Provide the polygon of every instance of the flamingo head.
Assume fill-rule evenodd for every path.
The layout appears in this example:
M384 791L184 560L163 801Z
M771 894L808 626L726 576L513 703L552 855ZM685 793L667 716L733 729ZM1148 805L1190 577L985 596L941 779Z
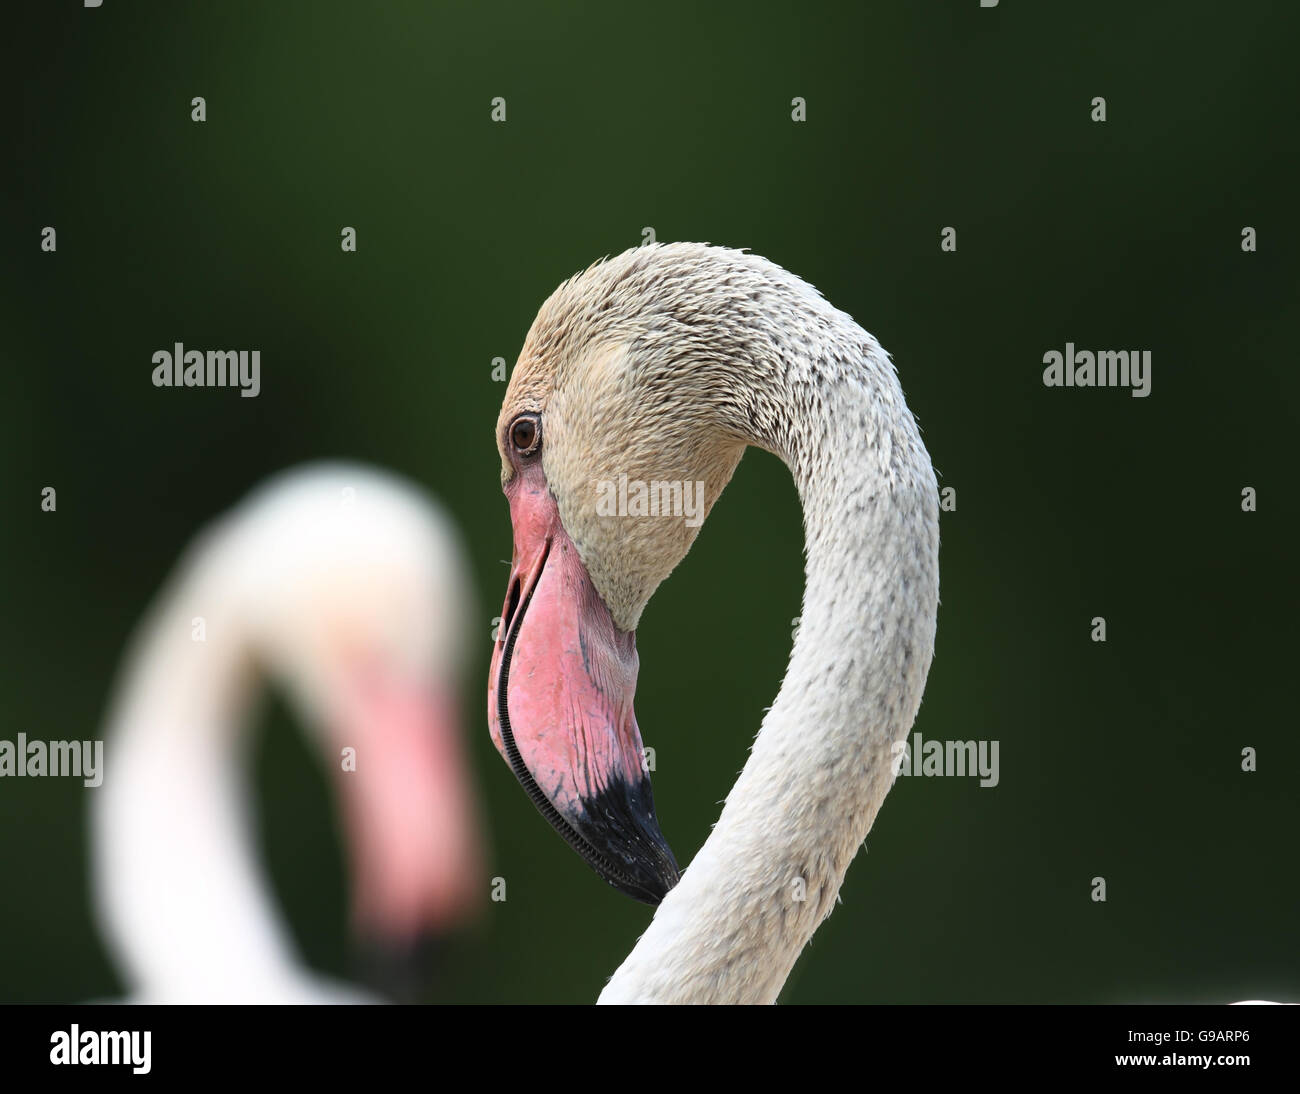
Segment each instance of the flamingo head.
M657 904L678 880L678 866L659 828L633 703L638 667L635 630L645 603L691 547L705 517L730 478L747 442L745 411L732 393L709 384L713 364L744 348L743 331L733 323L742 289L718 294L730 267L744 268L748 255L700 245L640 248L593 267L562 285L544 305L525 340L496 427L514 535L513 561L490 675L489 720L492 739L541 812L568 843L615 888L643 902Z

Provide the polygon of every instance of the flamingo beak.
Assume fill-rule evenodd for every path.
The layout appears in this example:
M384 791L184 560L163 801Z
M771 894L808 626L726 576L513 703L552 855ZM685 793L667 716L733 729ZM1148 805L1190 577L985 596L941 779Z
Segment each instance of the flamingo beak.
M489 688L489 722L492 739L539 810L566 841L614 888L644 903L656 905L677 882L680 870L658 826L633 701L638 665L634 633L619 631L563 526L540 466L526 467L507 486L514 532L514 560L492 663Z
M352 919L367 951L412 955L423 949L427 941L470 919L478 910L485 892L477 806L468 776L454 699L409 681L396 680L380 672L355 671L350 674L335 732L342 751L336 769L353 878Z

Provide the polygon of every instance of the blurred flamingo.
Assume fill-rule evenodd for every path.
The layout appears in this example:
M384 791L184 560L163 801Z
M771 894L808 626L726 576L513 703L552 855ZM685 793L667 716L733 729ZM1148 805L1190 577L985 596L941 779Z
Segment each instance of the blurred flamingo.
M479 813L460 739L458 681L470 586L460 544L450 520L413 485L364 466L318 463L275 476L195 539L140 627L124 664L105 730L105 781L92 806L93 886L102 935L136 1001L347 1002L374 999L361 989L323 977L303 966L255 854L248 768L249 734L259 683L271 677L286 686L335 780L352 871L352 928L380 950L411 951L422 936L452 927L476 912L483 892Z

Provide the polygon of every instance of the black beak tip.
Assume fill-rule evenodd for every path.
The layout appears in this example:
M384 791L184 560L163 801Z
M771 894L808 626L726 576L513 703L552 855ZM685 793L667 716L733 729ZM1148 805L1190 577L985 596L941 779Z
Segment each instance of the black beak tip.
M610 847L607 854L615 857L616 872L597 867L598 871L613 888L639 902L653 907L657 906L680 879L680 872L670 849L656 828L654 834L657 838L657 844L651 844L642 854L629 854L626 846L617 849Z
M656 907L680 879L680 869L656 819L649 780L643 778L635 788L619 781L592 798L584 798L581 833L599 854L590 863L612 887L641 903Z
M675 869L669 874L647 876L637 883L631 884L607 876L606 880L617 890L639 902L656 908L679 879Z
M354 954L354 968L357 979L381 995L398 1003L412 1003L420 1001L444 964L449 945L445 937L428 931L410 939L397 939L369 936L359 941Z

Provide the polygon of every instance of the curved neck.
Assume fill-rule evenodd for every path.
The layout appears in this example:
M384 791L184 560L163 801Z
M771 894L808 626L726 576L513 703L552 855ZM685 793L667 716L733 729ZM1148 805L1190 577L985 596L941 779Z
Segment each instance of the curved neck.
M248 653L218 575L200 566L186 570L145 619L136 638L106 733L106 777L92 804L96 899L104 937L132 991L155 1000L275 997L293 978L296 962L287 932L277 915L253 853L245 794L246 777L241 733L252 691ZM203 617L207 633L201 642L193 635L193 618Z
M774 1002L800 952L835 903L846 871L892 783L890 743L905 737L915 718L932 655L938 600L938 502L935 475L888 359L871 337L842 315L835 351L816 361L788 355L760 387L772 428L752 441L783 456L795 477L804 510L807 561L804 607L786 676L713 832L600 998L601 1002Z

